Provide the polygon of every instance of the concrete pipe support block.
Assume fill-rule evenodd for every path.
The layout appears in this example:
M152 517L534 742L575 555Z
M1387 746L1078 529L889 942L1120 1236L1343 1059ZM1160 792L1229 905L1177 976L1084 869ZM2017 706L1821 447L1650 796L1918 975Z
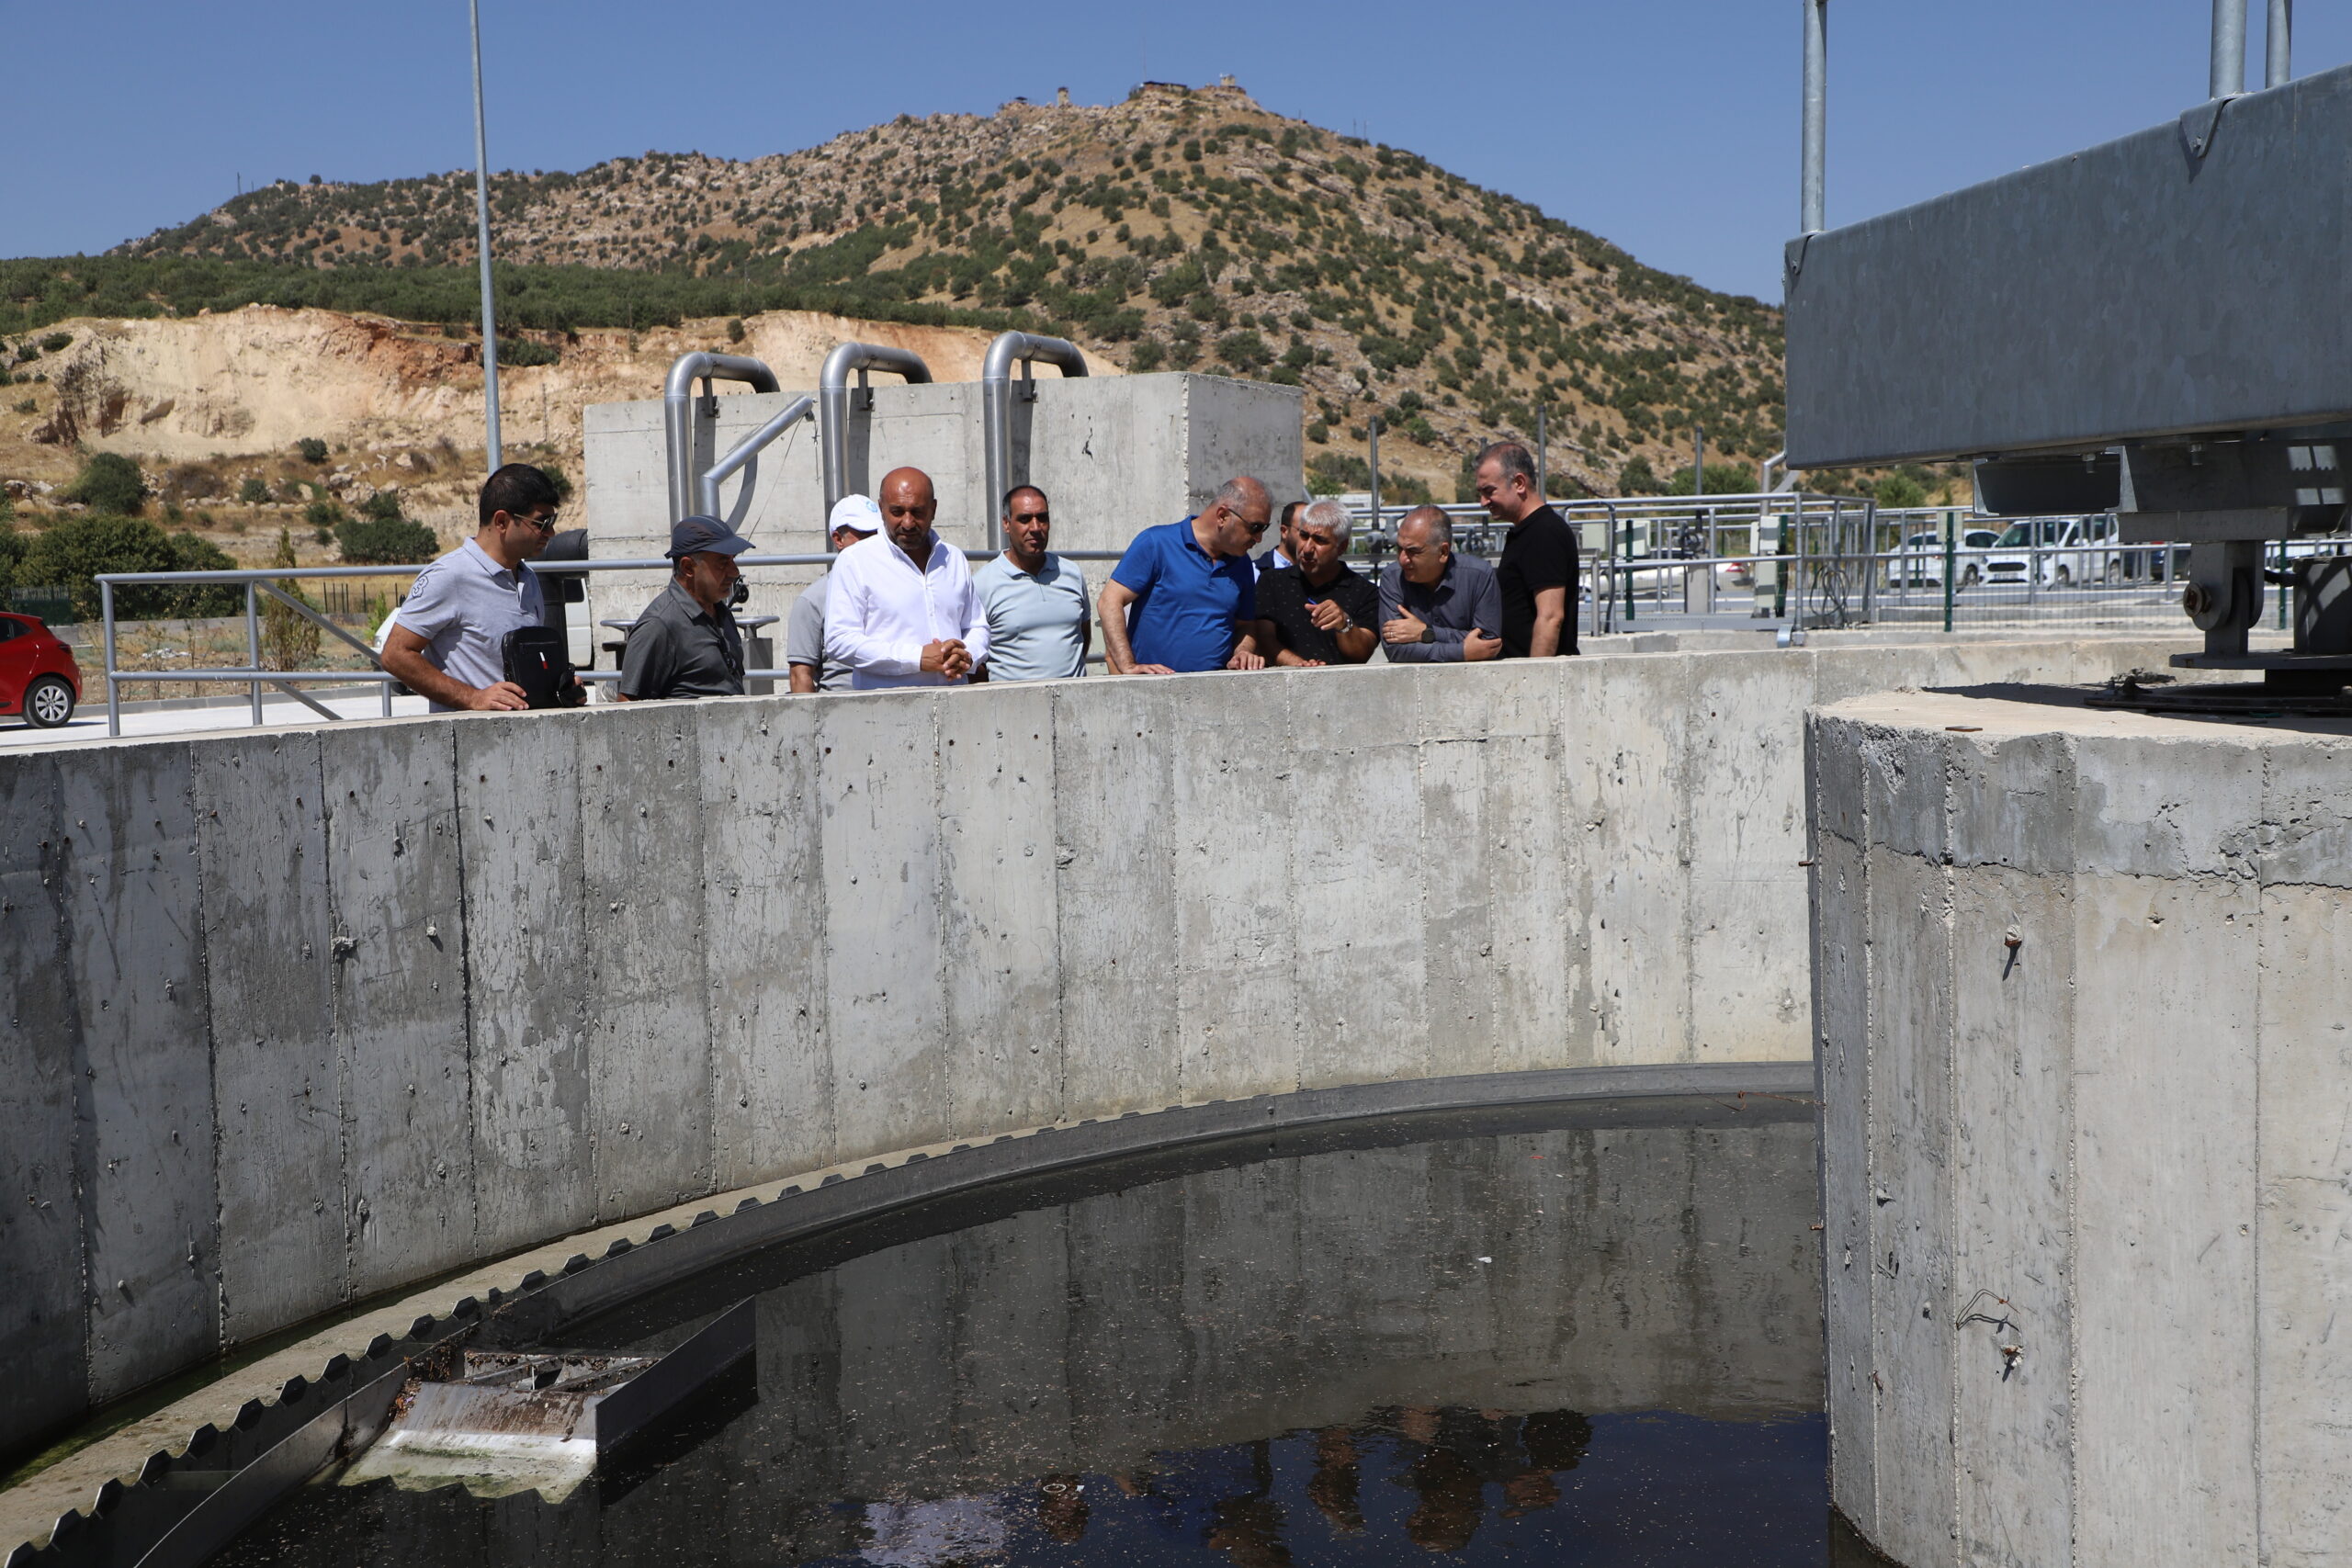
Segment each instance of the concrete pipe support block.
M2331 1340L2352 1299L2352 745L2343 728L2224 726L2030 703L1907 693L1854 699L1815 711L1809 727L1815 1018L1821 1069L1829 1403L1835 1503L1879 1547L1909 1566L2352 1563L2352 1360Z

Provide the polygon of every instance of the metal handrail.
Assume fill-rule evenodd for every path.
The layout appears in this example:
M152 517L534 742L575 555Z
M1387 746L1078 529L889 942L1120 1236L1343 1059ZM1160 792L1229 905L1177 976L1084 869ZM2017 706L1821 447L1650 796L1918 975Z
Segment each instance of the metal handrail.
M343 718L296 688L303 682L380 686L382 716L391 716L392 692L399 681L382 669L379 653L311 607L270 586L289 579L414 577L420 565L256 568L181 571L104 573L93 577L100 590L109 737L121 735L120 685L127 682L234 682L250 686L253 725L264 724L264 687L273 687L331 721ZM198 583L240 584L245 588L249 663L247 667L128 671L119 667L114 592L118 587L134 585L186 585ZM365 654L376 667L364 671L274 671L260 667L259 596L264 592ZM674 563L664 558L569 561L535 570L546 577L604 571L671 571ZM740 567L829 566L838 558L832 553L785 554L747 553L736 558ZM1117 560L1125 553L1114 550L1061 550L1055 555L1071 560ZM746 679L788 679L788 671L747 670ZM962 552L968 561L981 562L1001 552L968 548ZM617 672L588 671L581 678L592 682L617 679Z

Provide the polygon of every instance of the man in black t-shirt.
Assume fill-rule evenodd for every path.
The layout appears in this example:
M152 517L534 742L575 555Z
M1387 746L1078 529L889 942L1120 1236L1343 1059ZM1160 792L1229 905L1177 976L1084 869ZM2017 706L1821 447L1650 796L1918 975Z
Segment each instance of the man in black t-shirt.
M1351 526L1347 512L1338 502L1327 498L1307 504L1297 515L1295 530L1295 567L1265 572L1258 581L1257 616L1272 624L1280 636L1276 663L1291 666L1352 664L1367 661L1378 642L1379 599L1376 585L1344 564Z
M1474 468L1476 497L1493 517L1511 525L1497 569L1501 598L1501 657L1508 659L1577 654L1576 611L1579 584L1577 534L1544 499L1532 455L1517 442L1498 442L1486 447Z

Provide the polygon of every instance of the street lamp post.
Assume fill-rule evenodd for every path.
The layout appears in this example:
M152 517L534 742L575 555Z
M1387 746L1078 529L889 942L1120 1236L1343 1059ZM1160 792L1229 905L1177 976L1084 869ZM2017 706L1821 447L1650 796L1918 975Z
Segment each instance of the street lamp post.
M487 465L493 471L503 464L495 317L487 184L486 135L478 0L469 0L472 29L472 51L477 168L477 218L481 318L482 358L485 378Z

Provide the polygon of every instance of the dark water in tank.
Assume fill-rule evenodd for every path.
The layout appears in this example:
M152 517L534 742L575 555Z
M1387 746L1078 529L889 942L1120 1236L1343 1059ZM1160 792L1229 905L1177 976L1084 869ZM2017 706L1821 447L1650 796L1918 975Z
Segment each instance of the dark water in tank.
M616 1349L665 1348L746 1294L760 1303L756 1369L560 1501L322 1481L266 1518L218 1561L234 1564L597 1565L689 1563L923 1568L938 1565L1341 1564L1447 1560L1598 1564L1819 1565L1829 1562L1812 1123L1802 1107L1620 1106L1383 1122L1125 1162L937 1203L766 1254L571 1330L565 1342Z

